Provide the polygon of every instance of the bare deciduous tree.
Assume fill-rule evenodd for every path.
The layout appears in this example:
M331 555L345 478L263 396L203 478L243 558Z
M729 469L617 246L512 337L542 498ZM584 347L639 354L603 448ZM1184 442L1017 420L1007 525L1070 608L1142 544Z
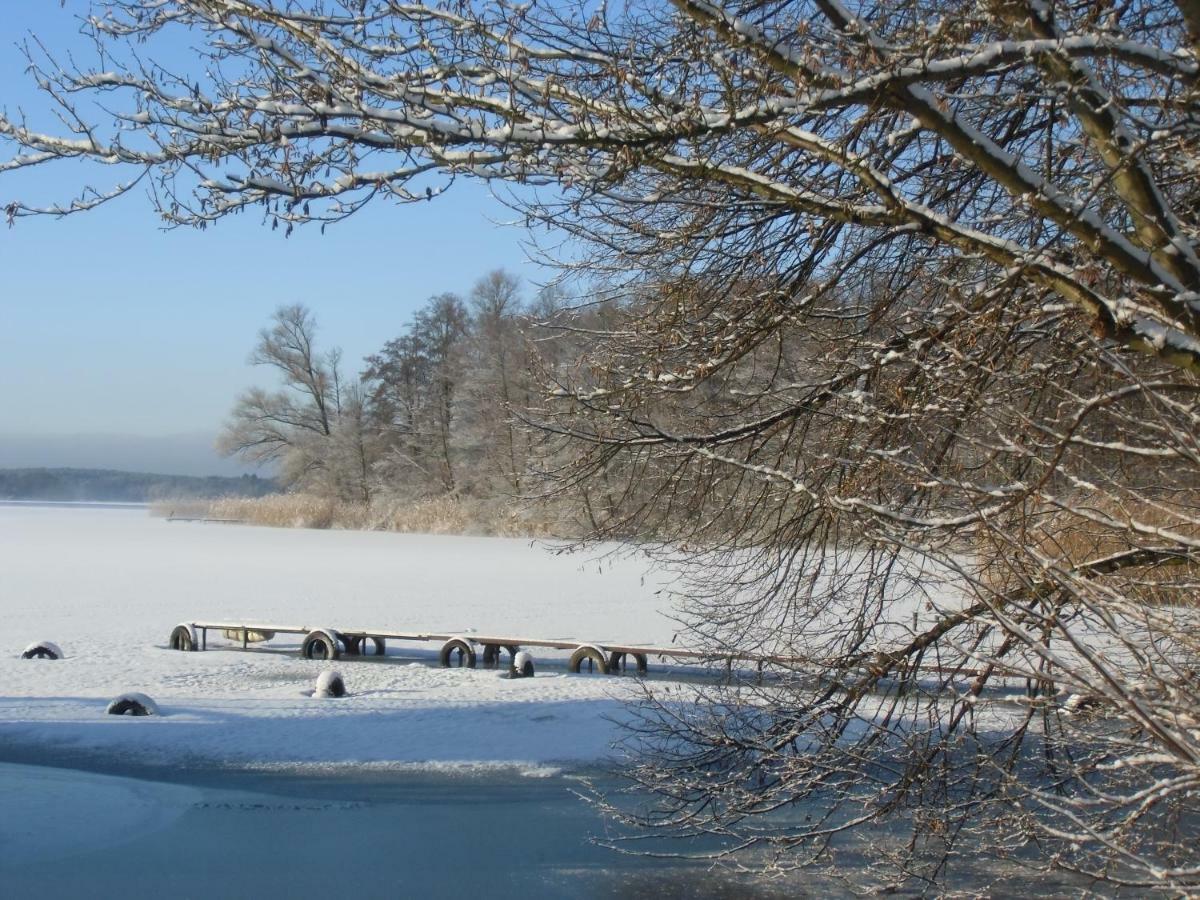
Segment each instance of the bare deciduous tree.
M608 5L179 0L107 2L88 24L105 53L103 68L80 72L35 55L32 69L74 133L44 135L9 117L0 126L14 152L0 172L80 157L127 168L128 180L83 191L72 204L7 203L8 217L89 209L149 178L166 223L204 226L249 207L277 226L339 220L373 198L430 199L460 175L510 182L530 225L550 224L579 239L570 267L594 277L612 314L575 325L576 364L556 365L545 425L580 453L562 476L588 485L609 478L598 526L619 533L651 531L695 547L690 633L718 658L765 652L778 659L766 676L681 698L648 691L633 777L662 800L638 820L675 835L723 834L730 849L774 848L779 865L819 861L858 825L895 820L911 828L907 845L877 847L890 883L938 881L957 856L1021 844L1045 863L1136 887L1200 890L1196 799L1200 777L1195 598L1200 533L1197 383L1200 343L1197 86L1200 16L1191 2L1074 3L685 0ZM190 28L210 49L196 73L141 65L123 45ZM807 822L780 824L771 812L804 801L816 811ZM110 117L78 105L86 92L105 92ZM528 185L556 184L543 202Z
M276 461L304 435L326 438L330 435L340 407L340 378L337 372L339 353L319 354L314 345L316 324L311 312L301 305L280 306L273 315L271 327L260 331L257 343L249 358L251 365L267 366L278 371L286 390L272 394L256 387L239 397L230 423L220 440L222 451L231 454L237 453L255 462Z
M358 385L351 385L347 397L341 381L339 349L321 353L315 348L316 320L306 306L295 304L278 308L272 318L273 325L259 332L258 341L249 359L251 364L270 367L278 372L284 388L275 392L253 387L238 397L228 423L218 439L218 448L227 455L237 454L254 463L279 463L284 482L297 487L320 488L321 492L366 501L371 499L366 475L372 461L364 455L373 442Z
M521 398L522 375L528 370L518 324L521 308L519 280L503 270L494 270L479 280L472 289L470 300L474 311L473 324L474 338L480 352L475 364L473 394L476 418L485 444L485 456L511 492L519 494L526 461L526 452L513 416L513 402Z
M362 382L354 382L346 391L339 408L340 412L332 431L325 466L332 482L326 490L340 498L353 500L369 507L376 492L378 479L375 471L382 457L382 440L381 431L369 408Z

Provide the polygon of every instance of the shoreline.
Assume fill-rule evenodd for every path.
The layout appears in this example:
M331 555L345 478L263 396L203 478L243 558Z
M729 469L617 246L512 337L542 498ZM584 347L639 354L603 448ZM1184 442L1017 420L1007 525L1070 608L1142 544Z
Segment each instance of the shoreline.
M67 509L97 509L138 511L151 509L152 503L146 502L105 501L81 500L47 500L13 499L0 498L0 507L26 508Z
M49 748L31 741L22 744L7 742L0 749L0 767L19 766L190 787L235 787L239 782L287 783L343 783L349 785L384 785L409 784L442 785L472 782L520 785L556 779L571 781L617 781L616 771L601 760L586 763L579 760L555 762L485 761L467 762L432 760L423 761L297 762L277 761L246 764L180 759L170 763L117 757L110 753L66 748Z

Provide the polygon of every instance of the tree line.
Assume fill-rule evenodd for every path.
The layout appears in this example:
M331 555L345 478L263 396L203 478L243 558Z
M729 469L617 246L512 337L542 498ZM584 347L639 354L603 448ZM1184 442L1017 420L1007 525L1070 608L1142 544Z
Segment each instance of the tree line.
M236 477L197 477L105 470L67 468L21 468L0 470L0 499L63 502L111 502L144 503L174 499L198 499L226 497L264 497L279 490L273 480L252 475Z
M249 361L274 370L281 384L277 391L251 387L239 396L219 440L219 449L252 462L276 465L285 486L337 500L370 505L378 496L415 500L444 495L483 500L520 495L529 485L531 435L523 425L535 393L529 331L561 314L562 292L547 288L526 300L517 277L498 269L480 278L465 297L446 291L428 299L401 333L365 359L358 372L348 371L339 349L322 349L315 315L302 304L281 306L259 335Z

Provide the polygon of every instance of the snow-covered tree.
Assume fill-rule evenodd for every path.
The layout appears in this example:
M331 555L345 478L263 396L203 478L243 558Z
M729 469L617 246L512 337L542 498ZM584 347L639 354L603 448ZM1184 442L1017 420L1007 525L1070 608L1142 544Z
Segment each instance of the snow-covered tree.
M318 351L316 345L317 322L311 312L301 304L279 307L273 315L271 327L261 330L249 362L275 370L282 387L274 392L258 387L247 389L238 398L217 444L220 451L260 464L277 464L283 482L293 487L312 490L325 495L370 502L369 473L377 452L373 425L364 409L361 385L345 385L340 370L340 350Z
M494 270L477 281L471 292L470 301L473 312L471 329L475 353L467 390L471 403L477 444L489 474L497 483L493 488L519 495L527 462L525 440L513 413L514 403L519 410L528 407L528 364L522 332L520 282L516 277L502 270Z
M338 353L320 354L315 347L316 322L310 311L301 304L278 307L273 315L271 327L262 329L249 359L250 364L275 369L284 389L273 394L259 388L249 389L239 399L220 443L226 453L238 453L255 462L275 461L305 433L325 439L330 435L340 407L340 377L337 372Z
M462 387L469 320L467 309L460 297L448 292L433 296L415 315L405 334L386 343L380 352L368 358L363 377L368 386L373 415L385 431L388 446L383 463L385 479L400 492L418 495L457 490L457 433L459 422L459 394Z
M1200 12L1191 0L1136 0L1121 4L1027 0L826 0L405 4L382 0L108 0L87 23L104 55L95 69L74 70L37 48L31 70L62 115L63 131L49 134L10 114L0 124L11 153L0 172L83 157L126 173L64 199L6 198L8 217L82 211L146 182L166 224L206 226L248 208L282 229L340 220L371 200L426 201L464 176L508 183L531 228L549 225L575 238L566 264L591 279L606 316L575 327L576 363L547 366L553 402L542 422L579 454L563 477L606 486L600 529L662 532L693 548L692 633L718 657L765 651L780 658L770 678L697 691L698 704L648 693L635 778L662 799L641 820L670 834L725 834L732 848L775 848L777 864L827 861L846 832L893 819L911 828L909 844L875 844L889 883L940 878L957 855L1026 845L1049 864L1132 885L1200 890L1196 797L1200 768L1195 600L1200 549L1198 208ZM206 54L150 64L156 39L184 29ZM821 811L802 824L780 825L769 813L800 801Z

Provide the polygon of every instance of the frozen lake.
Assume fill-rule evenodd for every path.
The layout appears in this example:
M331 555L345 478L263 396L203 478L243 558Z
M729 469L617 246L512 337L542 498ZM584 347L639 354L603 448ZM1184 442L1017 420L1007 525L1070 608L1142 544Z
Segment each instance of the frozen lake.
M163 521L141 510L0 505L0 685L0 742L11 748L55 747L79 757L119 757L143 764L178 764L290 770L351 762L376 767L532 768L590 763L607 754L633 680L568 675L555 652L537 652L538 677L509 681L498 671L437 668L428 664L438 645L390 646L387 664L339 661L351 696L339 701L316 701L308 695L325 662L301 659L285 641L283 652L171 652L166 643L174 624L204 619L472 633L485 631L597 640L670 641L676 629L659 589L664 585L641 557L612 559L557 553L523 540L267 528ZM130 689L153 696L166 715L150 722L103 716L106 701ZM63 661L26 661L18 658L29 642L50 639L66 651Z
M559 656L539 653L537 677L510 681L495 670L439 669L430 663L437 646L390 647L386 661L338 661L352 696L332 701L311 698L313 679L328 663L302 659L287 645L279 651L181 653L167 648L169 631L177 622L207 618L460 632L513 631L531 636L669 643L677 631L662 590L670 578L636 556L609 558L554 553L521 540L276 529L166 522L138 509L0 504L0 798L0 880L5 893L71 897L149 896L167 888L177 897L261 897L316 892L362 896L629 897L698 898L838 896L841 887L808 875L768 882L710 871L702 864L615 854L592 841L612 826L577 796L581 772L594 772L609 761L636 679L567 674ZM164 715L138 719L104 715L107 700L130 689L155 697ZM1020 886L1022 875L981 861L959 884ZM20 660L24 646L51 639L66 651L63 660ZM1073 893L1042 879L1038 894ZM839 854L840 865L855 865L851 846ZM667 669L652 676L668 680L684 673Z
M0 880L6 892L75 897L146 896L170 886L172 896L235 897L348 892L366 898L477 892L492 896L794 896L708 873L703 867L620 856L590 841L608 825L574 794L581 784L570 773L607 755L628 680L568 675L556 658L542 657L535 679L508 681L492 670L443 670L428 664L437 647L390 647L387 662L339 662L353 696L324 702L307 696L322 662L301 660L294 652L171 652L165 641L177 621L216 617L469 632L487 629L541 635L669 640L674 631L644 560L562 555L516 540L272 529L166 522L141 509L0 504L0 725ZM107 700L125 690L141 690L157 699L164 716L136 720L103 715ZM44 638L64 647L63 661L20 660L23 647Z

